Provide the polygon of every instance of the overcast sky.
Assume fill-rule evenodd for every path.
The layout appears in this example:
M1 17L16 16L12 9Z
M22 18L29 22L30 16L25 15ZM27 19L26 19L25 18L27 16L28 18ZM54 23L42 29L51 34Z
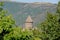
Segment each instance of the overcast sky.
M33 2L47 2L54 3L58 3L59 0L2 0L5 1L11 1L22 2L30 2L28 3Z
M12 1L23 2L47 2L56 3L60 0L10 0Z

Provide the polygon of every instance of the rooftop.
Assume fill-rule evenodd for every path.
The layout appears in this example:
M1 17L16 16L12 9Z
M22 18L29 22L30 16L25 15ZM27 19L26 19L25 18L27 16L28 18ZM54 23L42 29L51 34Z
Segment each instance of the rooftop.
M31 17L32 16L28 16L26 20L26 22L33 22L33 21Z

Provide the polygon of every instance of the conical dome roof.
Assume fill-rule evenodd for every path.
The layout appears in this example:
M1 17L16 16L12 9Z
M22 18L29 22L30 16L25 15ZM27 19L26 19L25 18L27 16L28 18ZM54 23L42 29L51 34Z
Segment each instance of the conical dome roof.
M28 16L26 20L26 22L33 22L32 18L29 16Z

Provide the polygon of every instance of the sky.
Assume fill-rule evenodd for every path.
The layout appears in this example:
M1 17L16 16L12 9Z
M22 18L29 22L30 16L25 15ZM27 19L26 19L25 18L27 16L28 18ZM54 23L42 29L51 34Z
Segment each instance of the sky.
M29 2L27 3L36 2L47 2L54 3L58 3L59 0L12 0L10 1L22 2Z

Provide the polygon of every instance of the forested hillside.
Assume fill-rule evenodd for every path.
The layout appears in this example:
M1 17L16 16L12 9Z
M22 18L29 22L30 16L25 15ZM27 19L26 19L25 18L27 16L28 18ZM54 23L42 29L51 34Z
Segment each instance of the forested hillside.
M53 13L56 11L56 5L51 3L44 3L46 2L42 3L37 2L33 3L23 3L19 2L21 3L15 2L11 2L7 1L7 3L5 0L3 8L9 11L9 14L10 12L15 19L16 20L16 24L17 24L22 26L24 23L28 15L32 15L31 16L34 21L34 25L38 24L36 23L40 21L41 22L45 19L46 13L47 11ZM38 20L37 21L37 19L38 19Z

